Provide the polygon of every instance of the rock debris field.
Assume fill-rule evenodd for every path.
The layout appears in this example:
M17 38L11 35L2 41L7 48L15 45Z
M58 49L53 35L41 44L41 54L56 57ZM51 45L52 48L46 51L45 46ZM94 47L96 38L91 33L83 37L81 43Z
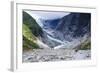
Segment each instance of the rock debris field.
M72 49L32 49L34 50L24 51L23 50L22 61L26 63L29 62L40 62L55 61L60 61L75 60L86 60L91 59L91 51L89 50L80 50L76 51Z

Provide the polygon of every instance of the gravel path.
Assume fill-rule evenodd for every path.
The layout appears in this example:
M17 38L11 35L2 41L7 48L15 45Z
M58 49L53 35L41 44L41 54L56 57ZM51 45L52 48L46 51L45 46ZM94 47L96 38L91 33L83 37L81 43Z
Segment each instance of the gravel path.
M70 60L75 60L90 59L91 58L91 54L90 50L80 50L76 52L75 51L75 50L70 49L72 50L68 49L35 49L28 51L24 51L22 57L22 61L25 62L38 62L53 61L58 61L65 60L63 61Z

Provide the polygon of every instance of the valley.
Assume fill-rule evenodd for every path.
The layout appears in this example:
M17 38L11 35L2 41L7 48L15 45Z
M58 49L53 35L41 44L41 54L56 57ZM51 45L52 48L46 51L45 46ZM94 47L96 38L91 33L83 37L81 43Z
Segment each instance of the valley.
M56 17L52 19L52 18L49 19L49 18L48 17L51 17L48 13L47 15L49 16L47 17L46 15L44 18L40 16L46 13L41 12L43 13L38 13L41 15L39 16L35 14L28 12L23 11L23 53L22 58L23 62L37 62L54 61L58 61L75 60L80 60L91 59L91 30L90 25L91 27L90 19L91 17L89 13L64 13L64 15L59 17L59 18ZM51 14L53 14L52 11ZM56 13L59 14L61 13Z

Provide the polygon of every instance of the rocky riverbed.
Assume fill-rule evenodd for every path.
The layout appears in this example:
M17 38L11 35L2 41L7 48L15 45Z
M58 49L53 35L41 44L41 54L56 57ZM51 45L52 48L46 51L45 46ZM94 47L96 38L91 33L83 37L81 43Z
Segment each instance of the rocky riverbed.
M76 51L72 49L32 49L34 50L23 51L22 60L22 61L26 63L29 62L39 62L54 61L59 61L74 60L81 60L90 59L91 57L91 51L89 50L80 50Z

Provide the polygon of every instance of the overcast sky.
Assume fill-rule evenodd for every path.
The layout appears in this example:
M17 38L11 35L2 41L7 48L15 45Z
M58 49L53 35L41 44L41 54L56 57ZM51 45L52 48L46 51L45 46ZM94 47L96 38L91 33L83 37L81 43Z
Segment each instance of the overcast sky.
M64 17L64 16L70 14L67 12L53 12L41 11L24 11L26 12L32 16L33 18L38 19L38 18L41 19L48 20L52 19L56 19Z

